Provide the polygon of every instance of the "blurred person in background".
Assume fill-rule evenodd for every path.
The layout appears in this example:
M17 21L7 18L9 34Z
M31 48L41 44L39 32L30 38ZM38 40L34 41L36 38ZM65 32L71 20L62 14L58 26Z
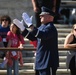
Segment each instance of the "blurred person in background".
M2 39L4 47L7 47L8 42L6 40L7 33L10 29L11 20L10 16L6 15L2 15L0 18L0 24L1 22L0 29L0 35ZM5 53L4 50L0 58L2 58L2 60L5 56L6 51Z
M67 52L67 56L66 65L69 70L70 68L70 71L71 75L76 75L76 51L71 51L73 50ZM64 44L64 48L76 48L76 24L74 24L72 29L71 33L70 33L66 36Z
M61 1L62 0L47 0L49 1L45 0L32 0L33 9L35 14L36 26L37 27L39 27L41 25L40 18L39 14L41 13L41 7L43 7L43 6L47 8L56 13L56 15L54 19L54 23L57 23L57 19L59 14L59 9Z

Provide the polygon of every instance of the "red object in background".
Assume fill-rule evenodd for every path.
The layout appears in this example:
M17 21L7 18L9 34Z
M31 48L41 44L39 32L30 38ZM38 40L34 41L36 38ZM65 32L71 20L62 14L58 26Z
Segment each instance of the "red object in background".
M33 44L34 47L37 47L37 41L30 41L30 44Z
M2 37L0 35L0 43L2 41Z

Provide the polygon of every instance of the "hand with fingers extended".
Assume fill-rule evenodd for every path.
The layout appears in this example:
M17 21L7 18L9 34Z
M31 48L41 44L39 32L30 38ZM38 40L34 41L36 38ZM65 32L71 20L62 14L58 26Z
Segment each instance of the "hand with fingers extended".
M34 16L29 17L29 15L28 14L24 12L22 15L22 17L24 21L27 25L29 28L32 24L32 17Z
M21 21L17 20L19 19L14 19L13 22L15 24L22 30L20 31L24 31L25 27L23 24L23 20Z

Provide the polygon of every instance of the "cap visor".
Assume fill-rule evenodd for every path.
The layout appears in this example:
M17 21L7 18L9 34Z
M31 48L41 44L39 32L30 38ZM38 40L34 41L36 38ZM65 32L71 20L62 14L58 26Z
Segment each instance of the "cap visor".
M42 12L40 15L50 14L48 12Z

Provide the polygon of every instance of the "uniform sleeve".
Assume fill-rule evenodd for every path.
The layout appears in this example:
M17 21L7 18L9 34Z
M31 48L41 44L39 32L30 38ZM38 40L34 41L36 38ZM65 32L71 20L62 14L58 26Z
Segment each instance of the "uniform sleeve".
M26 29L22 32L22 36L25 37L30 40L33 41L37 40L37 39L34 35L30 34L32 33L30 32Z
M52 26L48 25L44 30L40 30L36 28L33 28L35 29L31 32L35 37L46 40L51 38L56 37L57 33L57 31L55 27L51 25Z

